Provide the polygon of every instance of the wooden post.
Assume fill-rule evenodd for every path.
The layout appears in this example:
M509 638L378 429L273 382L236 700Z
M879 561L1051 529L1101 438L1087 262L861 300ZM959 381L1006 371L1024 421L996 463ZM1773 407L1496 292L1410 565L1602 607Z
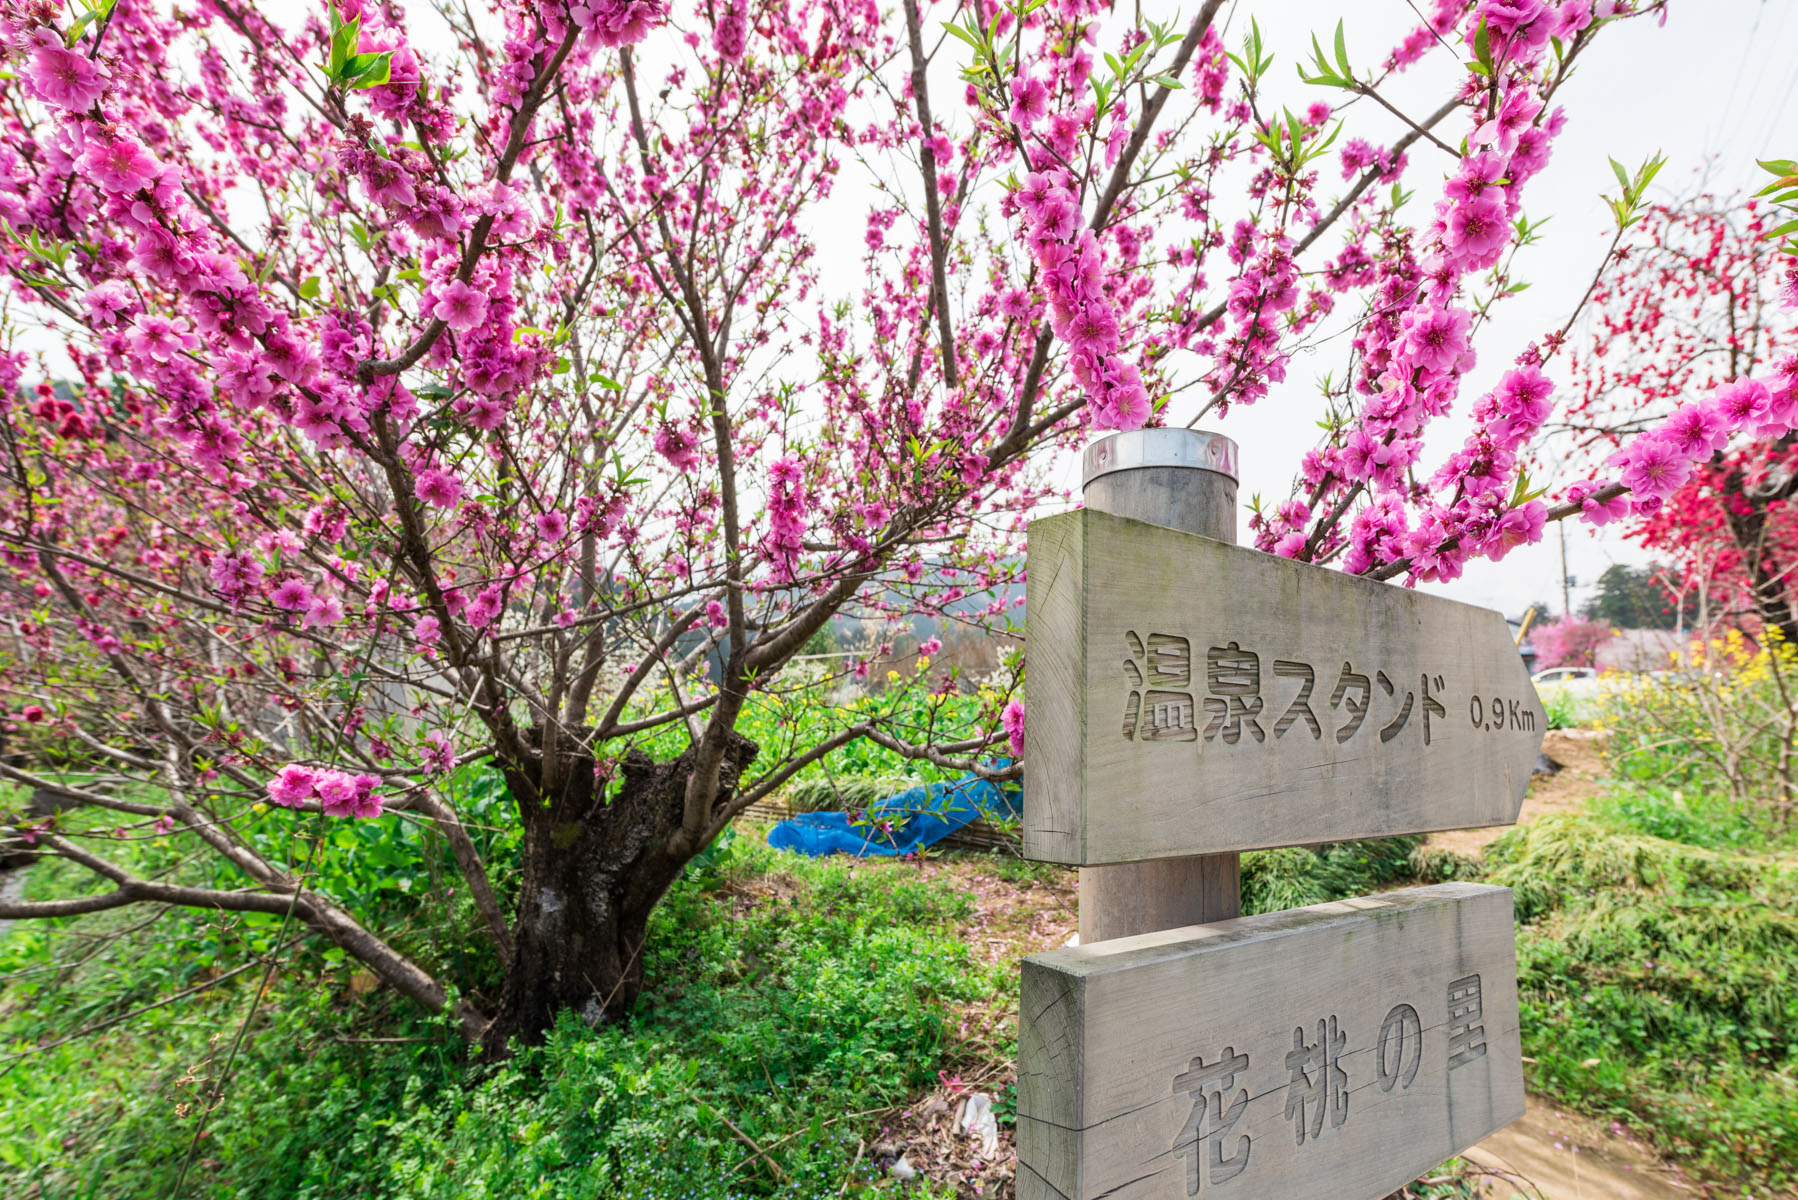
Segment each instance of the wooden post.
M1109 434L1088 445L1084 457L1084 497L1086 508L1169 527L1232 544L1237 540L1237 446L1219 434L1183 429L1155 428ZM1079 873L1079 935L1081 944L1234 918L1240 915L1240 854L1224 853L1081 869Z

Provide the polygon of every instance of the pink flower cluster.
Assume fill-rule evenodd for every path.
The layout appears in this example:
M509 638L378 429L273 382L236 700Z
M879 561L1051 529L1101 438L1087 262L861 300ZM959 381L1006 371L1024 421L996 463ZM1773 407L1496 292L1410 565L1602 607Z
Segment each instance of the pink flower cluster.
M1104 254L1093 232L1084 224L1078 202L1063 171L1058 170L1030 172L1013 197L1026 220L1029 242L1049 304L1050 323L1055 335L1070 347L1070 369L1088 397L1091 427L1098 429L1135 429L1144 426L1153 411L1139 369L1120 354L1120 324L1108 294Z
M700 460L698 432L691 427L678 425L665 421L657 425L652 440L653 448L674 467L681 471L690 471Z
M732 62L741 61L746 49L749 25L745 0L730 0L718 17L714 32L714 47L722 59Z
M439 730L432 730L426 734L419 752L422 769L426 775L446 775L453 771L457 760L452 742L448 734Z
M66 48L50 29L42 28L34 35L35 47L25 73L34 93L42 100L76 113L88 111L105 91L110 77L108 71L84 55Z
M640 41L668 15L665 0L577 0L568 5L569 19L573 25L582 29L600 45L608 48L629 45Z
M1247 221L1240 222L1229 245L1230 258L1242 268L1231 284L1225 307L1232 322L1231 332L1218 348L1217 362L1206 378L1221 416L1232 403L1252 403L1267 395L1269 385L1285 379L1288 356L1280 351L1283 321L1299 303L1299 268L1292 254L1292 241L1283 231L1261 232Z
M1345 255L1333 272L1345 282L1371 284L1374 299L1354 343L1361 360L1356 386L1363 398L1359 420L1336 445L1306 456L1302 476L1319 500L1360 488L1367 497L1344 536L1328 530L1315 550L1342 551L1344 569L1358 573L1406 557L1416 579L1453 579L1469 557L1501 558L1515 546L1540 539L1548 508L1536 499L1513 507L1520 453L1541 427L1552 407L1553 385L1539 370L1540 355L1534 348L1473 409L1476 431L1431 477L1428 496L1409 482L1427 423L1450 412L1475 358L1470 342L1471 314L1461 303L1465 279L1497 265L1513 242L1522 186L1546 166L1553 140L1564 124L1563 112L1544 113L1540 73L1551 38L1571 39L1594 20L1590 0L1481 0L1471 8L1444 0L1391 63L1406 66L1435 38L1449 34L1464 12L1468 39L1485 23L1495 70L1490 104L1482 92L1468 146L1437 207L1437 220L1417 254ZM1304 529L1314 514L1302 505L1260 519L1258 545L1295 556L1313 542Z
M1617 472L1616 481L1629 489L1633 513L1652 513L1688 479L1695 467L1723 448L1733 434L1744 433L1763 438L1784 436L1798 424L1798 381L1790 380L1776 394L1760 381L1749 379L1723 385L1708 398L1683 404L1658 426L1641 434L1606 460Z
M1013 755L1022 757L1024 748L1025 705L1020 701L1015 699L1008 702L1001 715L1002 724L1007 734Z
M382 800L375 790L382 782L373 775L347 773L332 769L291 764L282 767L266 786L270 802L281 807L296 809L316 800L325 815L343 818L372 818L380 816L383 810Z
M771 563L771 577L774 583L790 583L796 578L798 558L803 551L803 538L807 505L803 469L796 459L789 456L778 460L769 468L769 493L767 503L770 530L762 542L762 550Z

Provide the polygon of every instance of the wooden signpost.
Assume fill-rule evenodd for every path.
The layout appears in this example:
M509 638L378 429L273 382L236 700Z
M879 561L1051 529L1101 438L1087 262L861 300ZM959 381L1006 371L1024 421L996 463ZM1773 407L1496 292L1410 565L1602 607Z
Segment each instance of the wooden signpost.
M1510 891L1455 883L1234 920L1237 851L1515 822L1547 721L1503 619L1494 612L1243 549L1184 529L1234 538L1235 446L1216 435L1161 429L1111 435L1087 448L1087 509L1031 523L1029 538L1029 660L1026 684L1024 855L1081 866L1081 946L1027 958L1023 967L1018 1096L1019 1196L1024 1200L1158 1200L1211 1195L1377 1200L1523 1114L1524 1107Z
M1503 619L1496 612L1088 509L1032 522L1029 533L1029 658L1025 757L1031 780L1023 821L1024 854L1031 859L1089 865L1514 823L1547 720Z
M1420 1176L1524 1112L1510 891L1475 884L1449 884L1121 939L1034 956L1023 967L1018 1111L1019 1197L1125 1200L1180 1200L1194 1196L1373 1200Z

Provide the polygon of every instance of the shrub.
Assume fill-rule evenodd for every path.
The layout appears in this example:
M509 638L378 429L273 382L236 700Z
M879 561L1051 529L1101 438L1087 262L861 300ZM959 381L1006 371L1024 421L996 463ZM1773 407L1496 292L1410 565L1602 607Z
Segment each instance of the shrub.
M1512 831L1488 848L1489 881L1514 888L1520 923L1518 957L1524 1043L1533 1085L1578 1108L1643 1126L1660 1146L1712 1174L1778 1187L1792 1183L1798 1145L1798 856L1731 852L1637 832L1594 815L1553 814ZM1640 809L1656 802L1651 792L1639 794Z
M1677 789L1689 795L1721 794L1743 809L1753 809L1764 832L1789 832L1798 798L1798 651L1770 628L1759 645L1735 631L1698 643L1675 660L1674 671L1615 682L1607 691L1600 725L1609 733L1609 750L1617 777L1628 784Z

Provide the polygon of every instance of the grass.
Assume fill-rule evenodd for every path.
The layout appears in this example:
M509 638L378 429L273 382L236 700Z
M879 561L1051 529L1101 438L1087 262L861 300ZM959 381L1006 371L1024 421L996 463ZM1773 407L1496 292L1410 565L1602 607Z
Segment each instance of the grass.
M973 902L954 886L838 860L810 861L779 854L747 838L677 885L657 916L646 963L651 993L628 1026L593 1030L569 1017L545 1045L496 1068L469 1061L454 1033L377 993L363 995L352 973L305 954L277 977L183 1194L194 1197L674 1197L831 1196L865 1187L874 1172L866 1160L852 1172L859 1134L935 1077L956 1012L1008 988L1011 975L973 959L955 931ZM255 972L92 1037L22 1059L0 1080L0 1191L11 1195L168 1196L192 1132L193 1106L249 999ZM17 1054L165 991L175 951L167 927L122 938L104 963L63 967L102 926L91 918L57 929L17 929L0 949L0 1045Z
M1412 836L1329 844L1315 848L1286 848L1245 853L1242 857L1241 874L1242 911L1247 915L1305 906L1418 884L1448 881L1469 873L1471 865L1454 856L1426 851L1424 836Z
M1792 852L1749 853L1654 836L1619 820L1619 811L1640 813L1654 802L1651 794L1627 805L1598 806L1594 813L1548 815L1506 835L1488 849L1489 881L1514 888L1519 918L1518 957L1525 1053L1532 1087L1591 1115L1623 1121L1644 1132L1662 1151L1712 1177L1740 1180L1753 1189L1787 1189L1798 1181L1798 866Z

